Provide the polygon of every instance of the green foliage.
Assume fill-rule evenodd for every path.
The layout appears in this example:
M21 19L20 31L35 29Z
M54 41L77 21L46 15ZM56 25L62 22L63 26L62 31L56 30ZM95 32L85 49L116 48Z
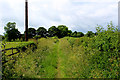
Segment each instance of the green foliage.
M11 41L11 40L16 41L14 40L20 37L20 31L19 33L18 29L11 29L13 30L8 31L7 35L8 33L8 40Z
M20 31L19 33L18 29L14 28L16 27L16 23L14 21L13 23L9 22L9 24L8 22L4 28L5 32L6 30L5 36L8 41L12 41L11 40L15 41L15 39L20 38Z
M70 44L70 45L72 48L75 43L75 39L71 37L67 39Z
M60 25L57 27L59 31L58 37L61 38L67 36L68 32L68 27L67 27L64 25Z
M76 31L72 33L71 36L73 37L77 37L77 31Z
M84 33L75 31L75 32L71 34L71 37L83 37L84 35Z
M28 31L28 36L29 38L33 38L36 34L36 30L33 28L29 28Z
M112 26L111 22L108 26L108 29L106 30L101 30L103 31L98 30L98 34L95 38L94 44L91 43L90 45L96 50L98 50L98 52L93 54L93 55L90 60L90 65L91 63L93 68L94 67L98 69L99 70L105 70L102 72L100 72L102 76L100 77L109 78L119 78L118 73L119 75L119 68L118 64L119 62L118 58L119 60L119 56L118 53L119 55L118 49L119 51L118 44L118 40L116 28ZM100 29L99 26L98 29Z
M31 52L32 54L34 50L36 47L37 47L35 43L31 41L29 42L20 42L22 43L18 42L13 42L15 43L11 42L7 43L9 42L5 43L10 45L5 45L6 47L4 48L10 48L11 47L18 48L20 50L21 49L20 53L15 54L11 56L8 56L8 55L13 53L11 52L10 54L9 50L5 53L3 51L2 54L2 63L5 63L1 66L4 66L2 67L3 73L3 77L1 78L5 79L9 78L14 77L14 78L18 76L15 71L15 65L16 61L19 61L17 60L22 59L22 57L29 55L27 54ZM23 49L24 47L28 49L26 51L24 50ZM13 52L14 53L16 53L14 49ZM24 53L23 51L24 51L26 52ZM24 54L22 54L23 52Z
M65 37L60 39L56 36L51 38L42 38L38 39L37 47L38 47L34 52L30 51L32 50L31 48L19 54L12 56L13 60L9 61L8 63L3 65L3 78L49 78L115 78L119 79L120 77L120 55L119 57L120 51L120 45L118 37L118 31L117 27L112 26L111 22L107 27L109 28L106 30L105 30L101 27L97 27L97 35L95 36L94 37L92 32L89 32L89 36L88 37L86 36L78 38L70 37ZM3 61L7 59L3 57ZM22 44L25 46L27 46L27 44ZM60 30L64 30L63 28ZM32 41L31 44L33 43L34 44Z
M72 32L71 30L68 30L68 32L67 36L71 36Z
M58 34L58 28L55 27L57 26L53 26L49 28L48 31L50 37L57 36Z
M35 40L36 38L36 40L41 38L41 35L37 35L33 37Z
M37 32L37 35L41 35L41 37L45 37L45 35L47 32L47 30L43 27L39 27L36 32Z
M55 77L57 73L56 69L57 69L57 43L53 45L54 41L54 39L50 39L40 38L42 39L38 40L39 44L38 42L38 48L35 52L31 51L32 49L30 48L24 52L19 53L19 55L15 55L14 57L17 57L12 60L14 61L10 61L3 65L4 66L3 71L3 77L4 79L9 78L51 78ZM32 41L31 43L33 43Z
M83 37L84 35L85 34L81 32L77 32L77 37Z
M103 31L105 29L100 25L96 25L99 27L96 27L97 34L98 33L99 33Z
M79 78L77 77L84 78L119 78L120 65L119 64L120 60L119 53L120 50L119 45L120 47L119 42L118 35L116 27L111 26L110 28L109 26L107 30L102 29L97 31L100 31L96 33L98 33L98 35L91 38L87 37L83 37L78 39L72 38L71 39L67 38L66 38L70 44L72 48L72 49L65 44L67 43L66 41L62 41L65 47L62 46L62 52L68 56L64 56L66 61L68 61L69 62L65 62L64 66L65 66L69 65L70 66L64 69L65 72L66 70L65 75L68 77ZM70 53L71 55L72 58L70 58ZM98 29L100 29L99 26ZM68 52L69 54L66 53ZM78 63L76 62L79 61ZM71 66L73 67L70 67Z
M95 34L91 31L88 31L86 34L87 37L94 37Z
M17 23L13 22L14 23L8 22L4 28L4 29L6 32L11 30L14 29L15 29L16 25L16 24Z
M32 48L33 52L36 47L37 49L37 46L35 42L31 41L23 43L18 46L15 47L23 51L26 51L27 48L32 47L33 49Z

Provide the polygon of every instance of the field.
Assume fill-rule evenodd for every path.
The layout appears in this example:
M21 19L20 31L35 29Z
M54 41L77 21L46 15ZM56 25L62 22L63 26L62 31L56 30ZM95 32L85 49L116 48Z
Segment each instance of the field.
M28 42L3 42L3 46L1 42L1 44L2 49L1 47L2 50L6 49L13 48L23 47L34 42L30 41ZM12 52L12 50L6 50L5 53L5 55L10 55ZM13 53L16 53L17 51L15 48L13 51Z
M14 56L13 60L8 62L3 65L3 78L120 78L119 71L120 73L120 68L119 60L120 62L119 53L119 48L118 39L116 33L112 34L114 33L108 32L113 35L110 35L105 33L101 33L97 36L91 38L87 37L82 37L78 38L68 37L61 38L61 39L53 37L54 38L44 38L38 39L37 44L37 49L33 51L29 48L25 51L21 51L19 56ZM10 47L13 47L14 44L19 44L18 42L17 43L13 43Z

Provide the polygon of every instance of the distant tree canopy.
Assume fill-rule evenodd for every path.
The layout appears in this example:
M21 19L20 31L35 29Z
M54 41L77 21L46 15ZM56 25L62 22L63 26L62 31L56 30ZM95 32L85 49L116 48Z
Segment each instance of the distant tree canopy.
M69 28L64 25L59 25L58 27L54 26L50 27L48 30L49 36L51 37L56 36L60 38L67 36L71 36L72 31L67 29Z
M71 35L71 37L83 37L84 35L84 33L75 31L75 33L74 31Z
M47 30L43 27L39 27L36 32L38 34L36 35L41 35L41 37L45 37L45 36L47 32Z
M71 36L72 32L71 30L68 30L67 36Z
M77 37L77 31L74 31L71 35L71 37Z
M84 35L85 34L81 32L77 32L77 37L83 37Z
M16 23L14 21L13 23L9 22L8 22L4 28L5 32L5 36L9 42L10 41L12 40L15 41L15 39L20 38L20 31L19 33L18 29L14 28L16 27Z
M60 25L56 28L58 28L58 33L59 31L58 36L60 38L67 36L68 32L68 27L67 27L64 25Z
M15 29L16 25L16 24L17 23L13 22L14 23L8 22L4 28L5 31L7 32L13 29Z
M37 30L34 28L28 28L28 38L34 38L38 39L39 38L48 36L49 37L57 36L59 38L66 37L64 36L77 37L81 37L85 35L81 32L78 32L76 31L72 33L72 31L68 29L68 27L64 25L59 25L58 27L54 26L51 26L48 30L43 27L39 27ZM7 39L9 41L13 40L14 41L19 38L20 40L22 37L22 40L25 40L25 32L24 30L24 34L19 34L21 33L17 30L19 29L16 29L16 23L15 22L11 23L13 22L8 22L4 28L5 32L5 39Z
M36 34L36 30L33 28L29 28L28 31L28 36L29 38L33 38Z
M58 34L58 30L59 32L58 28L55 27L57 26L53 26L48 29L49 37L57 36Z
M32 38L36 35L36 31L35 28L28 28L28 38ZM26 30L25 32L24 30L24 36L25 34Z
M67 26L63 25L58 25L60 26L55 27L57 26L51 26L47 31L47 29L43 27L39 27L37 30L34 28L28 28L28 38L35 38L37 39L43 37L50 37L57 36L58 38L62 38L66 36L73 37L83 37L84 35L84 33L75 31L73 32L70 30L69 30ZM21 39L21 37L24 41L25 39L25 31L24 34L19 34L21 33L17 30L19 29L16 29L16 24L15 22L11 23L13 22L8 22L4 28L5 32L5 36L4 34L5 39L7 39L9 41L13 40L14 42L17 38ZM92 37L99 34L101 32L103 32L103 27L98 26L97 28L96 26L96 31L98 32L93 33L92 31L88 31L85 35L85 36L90 37ZM114 29L113 23L112 25L112 21L107 27L108 27L108 31L110 31L114 32L116 30L112 30Z
M87 37L92 37L96 34L91 31L88 31L86 34Z

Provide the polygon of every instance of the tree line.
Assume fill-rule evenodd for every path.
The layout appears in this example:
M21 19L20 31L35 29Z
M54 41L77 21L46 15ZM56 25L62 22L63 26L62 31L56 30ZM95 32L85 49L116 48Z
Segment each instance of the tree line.
M28 28L28 36L29 40L31 38L36 38L37 39L43 37L52 37L57 36L58 38L62 38L66 36L73 37L84 37L82 36L93 37L95 35L97 35L97 33L93 33L92 31L88 31L85 35L83 32L79 32L75 31L73 32L70 30L69 30L67 26L63 25L58 25L60 26L55 27L57 26L51 26L47 31L47 29L43 27L39 27L37 30L34 28ZM22 35L21 33L16 27L16 23L14 22L8 22L4 28L5 32L3 37L1 38L6 40L9 41L15 41L17 39L22 40L20 39L25 40L25 31Z

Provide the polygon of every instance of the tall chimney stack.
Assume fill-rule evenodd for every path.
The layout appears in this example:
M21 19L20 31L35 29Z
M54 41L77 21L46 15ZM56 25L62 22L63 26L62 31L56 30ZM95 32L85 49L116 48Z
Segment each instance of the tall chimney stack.
M28 41L28 0L25 0L25 40Z

